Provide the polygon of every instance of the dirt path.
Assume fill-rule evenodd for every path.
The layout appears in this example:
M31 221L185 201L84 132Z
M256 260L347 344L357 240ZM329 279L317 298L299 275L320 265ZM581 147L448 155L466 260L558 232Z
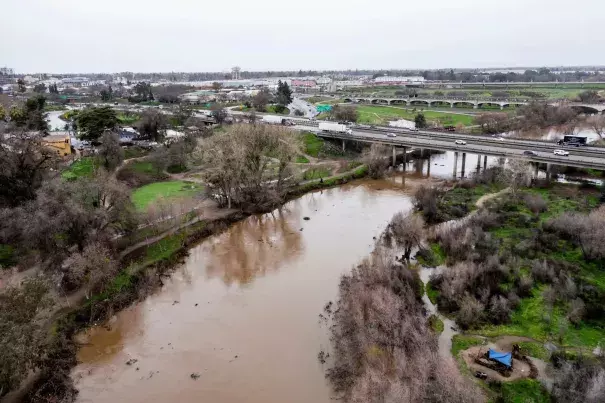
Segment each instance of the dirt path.
M477 208L482 208L487 201L500 196L510 191L510 187L509 189L508 187L496 193L491 193L481 196L475 203Z

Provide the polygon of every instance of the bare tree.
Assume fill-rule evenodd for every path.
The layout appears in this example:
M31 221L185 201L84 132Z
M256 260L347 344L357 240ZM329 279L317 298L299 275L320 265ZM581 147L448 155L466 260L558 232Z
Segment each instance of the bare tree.
M370 258L365 260L341 280L337 307L333 314L332 338L334 362L326 373L335 391L344 401L358 403L401 402L462 402L475 403L483 400L480 392L461 376L452 362L444 362L438 353L436 340L428 328L415 290L419 287L417 276L407 267L395 263L390 251L379 247Z
M124 161L124 151L120 145L120 140L118 134L108 131L107 131L100 137L101 144L99 151L99 157L102 159L104 168L108 171L113 171Z
M19 130L8 133L0 133L0 206L16 206L35 197L35 192L48 177L52 169L57 167L58 161L57 155L49 148L45 147L42 142L42 136Z
M595 115L588 117L587 122L592 130L594 130L602 140L605 134L605 115L600 114L602 115Z
M111 251L99 243L95 242L86 246L82 252L73 254L65 263L66 270L63 282L69 290L85 286L87 291L87 297L92 293L102 293L118 273L119 267L118 261L114 259Z
M531 165L527 161L516 159L508 159L508 165L505 169L501 171L501 176L500 180L504 183L508 184L512 195L516 195L520 187L528 186L531 182Z
M225 122L228 116L226 109L217 104L211 106L211 115L219 125Z
M164 139L168 125L168 121L165 115L158 111L153 109L147 109L142 113L141 118L138 124L138 129L141 135L142 136L153 140L159 142Z
M424 222L421 216L417 214L404 214L400 212L394 215L385 231L385 240L389 243L393 242L397 246L403 248L404 258L409 262L410 256L413 249L419 247L424 236Z
M332 114L335 120L339 121L352 122L356 122L359 116L357 108L354 106L345 106L335 105L332 110Z
M262 112L266 110L266 108L267 104L271 101L272 97L268 90L264 89L260 91L253 97L252 102L252 104L256 110L257 111Z
M280 201L287 187L291 163L300 153L299 140L290 129L279 126L257 125L232 125L228 130L201 141L193 157L206 166L205 177L209 184L209 191L224 205L230 207L234 205L247 209L263 209Z
M45 331L47 328L45 318L47 318L48 308L52 303L48 295L48 285L43 281L37 278L26 280L19 286L11 286L0 290L0 397L19 386L20 382L27 376L29 372L36 368L36 364L40 359L41 348L48 336Z
M479 115L475 119L475 123L481 126L483 132L488 134L497 133L501 133L509 129L509 123L510 119L507 113L499 112L489 112L487 113L483 113Z
M364 150L362 157L363 162L368 166L369 174L374 179L382 178L385 174L389 165L389 160L388 158L390 149L388 146L380 144L372 144L368 149Z

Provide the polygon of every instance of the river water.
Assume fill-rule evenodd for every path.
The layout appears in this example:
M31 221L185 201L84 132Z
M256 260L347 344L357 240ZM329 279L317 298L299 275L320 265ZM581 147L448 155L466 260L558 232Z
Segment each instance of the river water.
M319 352L330 348L328 327L319 317L326 302L336 300L340 276L373 250L375 241L395 212L411 209L410 194L420 181L409 178L404 186L393 181L363 181L302 196L270 214L254 216L233 225L224 233L211 237L190 250L190 255L158 293L116 315L106 327L93 328L80 339L88 344L80 349L77 359L81 362L72 373L80 393L78 402L112 403L121 402L302 403L327 403L331 401L330 389L324 377L325 369L316 358Z

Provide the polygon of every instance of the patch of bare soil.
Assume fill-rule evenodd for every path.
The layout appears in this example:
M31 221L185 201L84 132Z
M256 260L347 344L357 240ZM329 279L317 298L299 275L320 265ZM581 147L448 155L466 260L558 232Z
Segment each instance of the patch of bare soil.
M475 358L479 356L483 356L487 351L489 347L487 346L475 346L461 352L461 355L469 369L474 373L476 371L482 372L486 374L489 380L496 380L502 382L509 382L530 377L531 369L529 363L517 359L513 359L513 368L509 376L507 377L496 371L479 364L475 362Z

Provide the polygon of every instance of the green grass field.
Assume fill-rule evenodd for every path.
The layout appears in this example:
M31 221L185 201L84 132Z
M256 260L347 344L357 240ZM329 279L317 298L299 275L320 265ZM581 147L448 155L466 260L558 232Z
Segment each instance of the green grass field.
M315 167L309 169L304 172L303 178L304 180L308 180L324 178L329 177L331 173L330 169L329 169L325 167Z
M324 140L318 137L313 133L303 133L302 136L303 145L304 149L304 153L310 156L317 158L320 152L323 148Z
M268 105L266 108L266 112L268 113L284 115L289 115L290 112L288 108L286 108L280 113L276 112L275 105Z
M97 166L96 160L92 157L83 157L73 163L70 167L63 171L61 175L63 179L70 180L74 180L81 177L92 177Z
M391 120L404 119L412 121L420 111L419 107L415 112L411 109L407 109L395 107L381 106L371 106L361 105L357 107L359 115L358 123L385 125ZM459 124L466 126L473 125L474 116L472 116L425 110L421 113L423 113L428 122L432 122L439 123L443 125L451 125L455 126Z
M202 191L203 187L195 183L182 181L169 181L163 182L152 183L141 187L134 190L131 196L133 202L137 210L141 211L146 209L151 204L157 201L161 198L168 199L182 197L191 196Z

